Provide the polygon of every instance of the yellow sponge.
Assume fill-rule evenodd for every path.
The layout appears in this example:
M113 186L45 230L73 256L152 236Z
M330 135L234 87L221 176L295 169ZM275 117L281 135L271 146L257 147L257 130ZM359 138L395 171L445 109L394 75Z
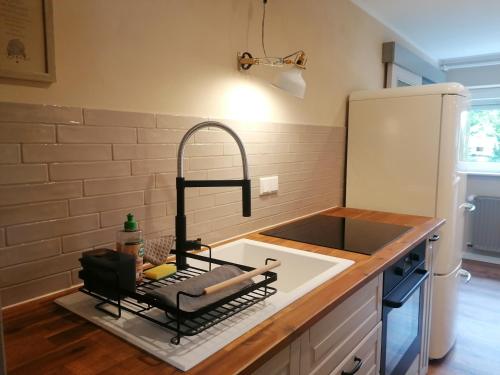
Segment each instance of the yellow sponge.
M144 271L144 276L148 278L148 279L157 280L167 277L173 274L177 271L175 264L163 264L158 266L157 266Z

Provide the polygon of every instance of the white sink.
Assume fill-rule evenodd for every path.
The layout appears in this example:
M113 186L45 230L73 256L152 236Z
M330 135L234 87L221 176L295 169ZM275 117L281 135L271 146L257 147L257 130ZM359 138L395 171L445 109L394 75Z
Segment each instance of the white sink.
M281 261L281 265L271 271L278 273L278 280L270 285L277 289L279 294L288 304L350 267L354 262L350 260L319 254L247 239L241 239L212 249L212 257L257 268L265 265L266 258L272 258ZM196 267L198 262L188 259L189 263ZM208 250L200 254L208 257Z

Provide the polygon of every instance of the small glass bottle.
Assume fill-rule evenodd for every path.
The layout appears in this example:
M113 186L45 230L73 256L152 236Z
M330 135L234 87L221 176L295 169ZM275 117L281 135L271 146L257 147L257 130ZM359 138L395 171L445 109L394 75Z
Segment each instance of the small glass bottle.
M144 247L143 234L142 230L138 229L138 225L132 213L127 214L127 221L124 222L124 230L117 232L117 241L116 245L117 251L127 253L134 255L136 262L136 282L138 283L142 282L143 276L143 267Z

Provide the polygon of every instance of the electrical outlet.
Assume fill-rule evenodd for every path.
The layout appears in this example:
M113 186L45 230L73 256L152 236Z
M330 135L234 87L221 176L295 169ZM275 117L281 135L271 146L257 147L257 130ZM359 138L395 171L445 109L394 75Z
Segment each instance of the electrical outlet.
M275 193L277 192L279 187L278 180L278 176L271 176L269 177L261 177L260 180L260 195L266 195L270 194Z

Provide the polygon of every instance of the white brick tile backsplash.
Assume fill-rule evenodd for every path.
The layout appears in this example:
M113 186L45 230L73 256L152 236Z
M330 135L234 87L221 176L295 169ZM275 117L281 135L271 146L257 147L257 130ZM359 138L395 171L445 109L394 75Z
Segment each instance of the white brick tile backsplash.
M0 102L0 121L15 122L30 122L53 123L62 123L75 124L82 123L82 108L48 105L29 104L21 103L12 103Z
M0 187L0 206L12 205L32 202L53 201L53 200L74 198L82 196L82 181L72 181L70 182L64 182L37 184L31 184Z
M199 123L208 120L205 118L185 116L179 116L164 114L157 114L157 128L180 129L187 130L193 126Z
M83 283L83 282L79 277L79 273L80 269L79 268L71 271L71 281L72 285L79 285Z
M72 254L67 254L55 256L55 257L21 264L9 267L3 268L0 274L0 288L20 283L66 271L76 268L79 264L78 260L81 254L77 253L70 253Z
M177 147L187 128L206 119L197 117L91 109L0 103L0 131L0 248L0 293L6 305L78 283L78 259L81 251L104 246L114 248L117 229L122 227L126 214L133 211L147 237L173 234L176 203ZM235 130L243 139L249 158L252 183L252 217L241 217L241 188L186 188L187 229L190 237L199 237L210 243L342 203L345 156L345 128L245 121L220 120ZM241 159L238 148L231 136L214 127L197 132L189 141L185 150L184 175L186 179L242 179ZM280 187L278 194L259 197L259 176L279 175Z
M89 213L106 211L121 208L138 206L144 203L144 191L137 191L135 192L130 192L112 195L105 195L93 197L89 197L74 199L69 201L70 214L73 216Z
M215 205L215 199L214 195L204 195L200 196L194 196L187 200L185 205L186 211L186 212L204 209L205 208L211 207Z
M46 162L72 162L89 161L112 160L112 150L111 145L73 144L25 144L22 146L23 162L27 163Z
M216 194L215 197L215 201L216 205L224 205L229 203L238 202L242 199L242 196L241 189L237 189L237 190L221 193Z
M148 204L156 203L161 202L165 202L169 201L171 202L175 201L176 197L176 194L175 189L171 188L167 188L163 189L156 189L146 190L145 193L145 203Z
M80 233L74 235L64 236L62 240L63 246L63 252L66 253L87 249L102 244L116 241L117 235L117 231L121 228L117 227L110 227L112 228L101 229L93 231Z
M15 165L0 165L0 184L4 185L7 184L18 184L29 183L44 182L48 180L47 164L32 164L34 165L26 164L17 164Z
M149 205L122 209L103 212L101 214L101 226L104 227L114 226L118 225L122 225L125 220L126 222L126 215L129 213L133 213L136 219L137 220L141 220L153 218L155 217L166 216L167 212L167 207L165 203L161 203L159 204Z
M15 304L30 299L53 292L71 287L71 276L69 272L58 273L44 278L36 279L21 284L6 288L0 289L0 293L2 300L2 304L5 306Z
M5 143L52 143L56 142L56 127L53 125L31 124L19 123L6 123L0 122L0 142Z
M132 160L131 164L132 168L132 175L140 175L157 173L170 172L175 171L177 166L177 159L173 158L168 159L154 159L136 160Z
M69 126L61 125L57 127L57 139L59 143L103 143L110 144L133 143L137 143L137 130L134 128L101 127L85 126Z
M12 225L17 224L39 221L55 219L66 217L68 216L68 201L55 201L53 202L47 202L32 204L0 207L0 226Z
M169 187L176 186L176 181L177 173L175 172L169 172L167 173L162 173L156 174L156 187ZM205 176L206 176L206 172L205 171L201 171L201 173Z
M153 189L145 191L145 203L150 204L160 202L168 202L174 204L176 200L176 191L174 187L166 187L168 188ZM195 188L189 188L185 190L185 194L186 198L194 197L199 195L199 189Z
M13 245L38 240L51 238L59 236L98 229L99 225L99 217L97 213L83 216L72 217L61 219L19 225L7 227L7 245Z
M49 169L50 179L53 181L74 180L85 179L111 177L125 176L130 175L130 162L126 161L112 161L110 162L98 162L76 163L57 163L51 164Z
M144 190L153 188L155 185L155 175L145 175L141 176L131 176L114 178L96 179L84 180L84 187L85 195L88 196L108 194L132 191Z
M228 168L233 166L232 159L234 159L230 156L216 156L212 157L194 157L189 160L189 170L200 170L213 169Z
M240 202L236 202L238 203L233 203L225 205L217 206L206 209L201 209L197 210L194 214L194 223L200 223L210 221L216 218L227 216L242 212L242 206ZM241 192L240 197L241 199Z
M235 142L231 135L223 131L216 128L207 128L207 130L201 130L194 134L194 142L203 144L204 143L231 143Z
M148 235L152 233L161 232L167 232L172 234L174 230L174 216L164 216L164 217L148 219L146 220L142 220L138 223L143 230L145 235ZM150 236L147 237L151 238Z
M61 242L60 238L54 238L20 245L3 248L0 248L0 267L6 267L8 266L41 259L57 255L61 253Z
M20 145L16 144L0 144L0 164L12 164L19 163L20 161Z
M174 130L166 129L138 129L138 143L151 143L174 144L179 144L181 140L185 133L185 130L172 129Z
M155 114L150 113L128 112L98 109L83 109L85 125L111 126L140 128L143 127L154 128L156 124Z
M221 142L221 144L188 144L185 149L185 157L202 157L211 156L224 155L224 146Z
M157 159L172 158L176 157L176 145L172 144L136 144L132 145L126 144L117 145L113 145L113 156L114 160L121 160L144 159Z
M223 146L223 154L226 155L240 155L240 153L238 145L234 142L230 143L224 143ZM260 144L255 143L251 144L246 144L244 145L247 155L251 155L258 154L260 153L263 147L263 144ZM276 147L276 144L272 145Z
M239 179L243 178L243 175L242 168L234 167L229 168L217 169L212 169L207 171L207 175L208 179ZM251 172L251 167L250 170Z

